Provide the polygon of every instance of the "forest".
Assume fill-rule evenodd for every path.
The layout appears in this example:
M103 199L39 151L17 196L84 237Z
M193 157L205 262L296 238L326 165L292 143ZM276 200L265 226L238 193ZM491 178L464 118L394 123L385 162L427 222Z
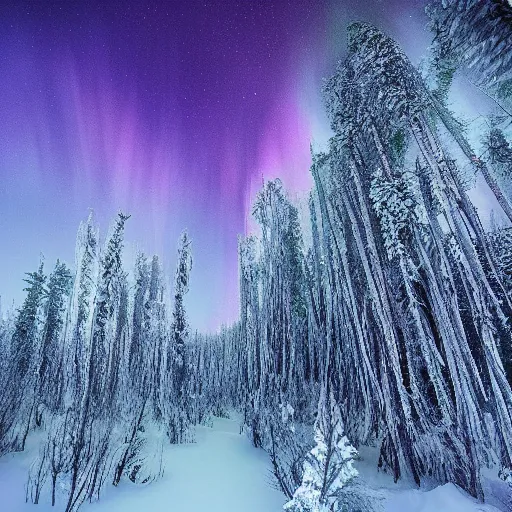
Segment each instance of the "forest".
M92 214L79 226L73 267L58 260L48 273L43 264L27 275L25 303L0 318L0 455L24 450L28 438L38 435L42 445L27 477L27 501L37 504L45 493L65 512L77 511L84 502L100 499L107 486L116 486L124 479L145 485L163 474L162 450L165 443L188 443L194 426L233 410L244 416L244 430L254 445L268 452L275 481L288 501L284 508L290 512L336 512L373 508L357 486L356 453L361 446L377 446L379 470L392 474L395 481L408 476L420 487L426 479L453 483L483 502L483 469L494 471L512 497L512 52L512 9L506 1L434 0L427 8L432 39L427 65L417 70L397 43L372 25L358 21L348 26L347 55L321 87L333 135L325 152L312 151L313 186L305 208L293 202L279 179L264 182L251 209L260 233L239 238L240 319L215 334L197 333L187 320L186 299L192 269L193 242L184 230L178 244L178 263L172 283L164 274L158 257L138 253L133 269L123 266L124 228L130 217L120 212L103 241ZM476 144L449 98L454 80L463 80L493 103ZM497 205L489 223L476 208L471 190L480 179Z

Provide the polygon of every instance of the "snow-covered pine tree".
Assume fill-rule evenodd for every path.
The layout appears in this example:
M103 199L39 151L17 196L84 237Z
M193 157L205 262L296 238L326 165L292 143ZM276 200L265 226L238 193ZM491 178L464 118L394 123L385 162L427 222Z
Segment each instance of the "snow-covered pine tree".
M512 59L508 50L512 45L512 7L507 0L490 0L486 1L472 0L433 0L426 9L430 19L430 28L434 35L433 47L436 59L442 63L449 63L450 68L462 68L476 83L489 89L501 97L512 96Z
M93 329L91 341L91 355L89 372L90 378L90 397L92 409L98 413L102 411L103 406L111 403L115 389L115 382L116 374L113 365L119 364L112 359L113 344L111 343L115 328L115 315L121 296L124 274L122 268L122 254L124 229L125 223L129 216L119 213L111 235L107 243L101 262L98 289L94 312Z
M178 249L178 259L174 284L174 301L172 313L171 336L167 357L167 371L172 379L172 398L168 397L167 412L168 435L171 442L175 443L183 441L188 425L187 411L190 407L187 391L188 367L186 344L189 338L189 326L184 303L184 299L189 287L190 274L192 267L191 241L186 230L180 237Z
M488 234L489 244L496 259L496 265L503 287L498 286L495 281L494 276L486 269L489 273L489 280L491 285L495 291L496 296L501 300L502 304L506 304L505 292L509 298L512 297L512 228L507 227L494 230ZM502 326L497 326L500 330L504 331L500 343L498 347L508 381L512 386L512 334L510 330L510 323L508 322Z
M137 256L135 264L135 288L133 308L132 327L132 337L130 345L129 360L129 367L136 369L131 375L137 379L141 372L145 355L144 336L144 332L146 317L147 296L150 277L147 259L141 252Z
M46 304L45 305L45 316L41 344L41 352L38 373L39 384L38 399L39 404L55 412L63 406L64 388L65 384L64 377L65 352L62 337L62 329L64 324L66 301L71 289L72 277L70 271L66 265L58 260L48 280Z
M351 483L358 473L353 465L357 452L344 434L342 415L338 405L331 394L329 401L322 397L319 406L319 413L314 428L314 441L315 445L307 455L303 464L303 473L301 485L296 489L291 500L283 506L284 510L291 512L342 512L346 509L341 505L341 495Z
M489 160L496 174L496 178L508 199L512 202L512 148L504 133L501 129L494 127L489 131L484 140L484 146L489 155Z
M26 439L32 422L35 402L37 364L40 347L40 336L42 320L43 302L46 295L45 283L46 277L43 271L42 260L37 271L27 274L25 281L28 285L25 289L27 295L24 302L17 315L11 341L10 359L6 375L5 385L0 398L0 455L13 451L20 451L24 449Z
M189 333L189 327L184 304L184 298L189 288L190 272L192 268L191 242L185 230L180 237L178 252L178 262L176 271L174 291L174 300L172 330L172 345L174 352L173 371L175 382L175 388L179 396L183 391L183 387L186 376L185 346Z
M76 397L83 397L87 380L88 368L90 357L90 336L92 325L94 304L99 268L99 233L94 224L93 214L91 211L86 222L81 223L78 230L75 248L75 275L70 304L68 309L65 328L66 348L68 355L66 363L67 377L66 391L67 395L67 407L76 405Z
M155 419L159 421L162 417L168 395L167 391L173 387L167 369L167 357L169 352L170 322L168 318L168 306L164 289L162 271L158 256L154 255L151 262L150 279L147 300L145 307L145 327L149 344L150 360L150 375L151 405Z
M489 153L491 163L495 164L500 171L500 176L511 178L512 172L512 148L509 142L506 138L502 130L494 127L487 136L485 145Z

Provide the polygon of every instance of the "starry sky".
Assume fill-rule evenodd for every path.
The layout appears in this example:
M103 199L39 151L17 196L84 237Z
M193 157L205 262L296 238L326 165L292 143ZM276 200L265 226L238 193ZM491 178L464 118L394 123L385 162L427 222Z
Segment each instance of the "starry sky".
M192 327L210 331L238 316L237 236L251 231L250 204L263 179L280 177L293 197L305 194L311 185L309 143L323 145L330 135L320 96L322 78L331 74L345 50L345 27L351 20L371 21L398 40L414 62L419 59L429 44L423 1L336 0L194 0L150 2L49 1L0 3L0 291L4 304L23 301L23 274L36 268L42 252L49 271L58 257L73 265L75 232L92 207L104 237L112 219L120 209L131 214L126 233L128 261L140 249L149 254L158 253L169 276L174 272L176 245L181 230L187 228L193 241L194 265L187 305Z

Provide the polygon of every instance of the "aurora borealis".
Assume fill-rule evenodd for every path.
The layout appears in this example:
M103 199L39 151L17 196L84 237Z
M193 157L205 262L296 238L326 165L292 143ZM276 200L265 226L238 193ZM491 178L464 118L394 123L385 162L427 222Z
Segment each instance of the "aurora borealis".
M40 250L50 268L58 256L72 264L74 236L79 223L92 207L105 236L110 220L120 208L133 216L127 225L127 253L134 253L137 248L161 255L168 275L173 271L178 234L186 227L193 241L194 264L189 301L191 325L212 330L236 317L238 310L237 235L247 232L251 201L263 178L280 177L292 194L309 190L310 141L323 143L329 134L320 98L321 78L331 73L344 44L344 26L356 17L375 22L403 42L413 58L425 49L429 37L424 33L423 2L381 2L374 0L362 5L357 1L190 1L154 2L62 2L2 3L0 10L0 230L2 234L0 279L8 302L21 300L20 283L24 273L35 269Z

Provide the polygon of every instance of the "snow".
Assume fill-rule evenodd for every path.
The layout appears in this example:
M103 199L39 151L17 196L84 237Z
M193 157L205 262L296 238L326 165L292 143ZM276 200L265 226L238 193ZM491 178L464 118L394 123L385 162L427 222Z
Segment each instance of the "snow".
M169 512L281 512L286 499L283 494L273 488L268 457L263 450L254 448L247 437L239 434L239 421L215 418L212 427L196 427L196 443L167 446L164 454L165 462L165 473L162 479L146 486L136 485L123 481L117 488L111 487L99 502L84 505L80 510L87 512ZM362 483L381 499L383 512L496 512L500 510L489 505L478 503L451 483L428 490L414 488L410 482L403 480L394 485L391 475L376 471L374 450L363 447L360 451L362 459L355 464L362 477ZM52 508L47 501L37 506L25 503L25 485L27 474L38 440L33 438L26 452L6 455L0 459L0 510L7 512L61 512L63 500L57 501L57 507Z
M482 504L470 498L462 491L453 484L449 483L425 492L418 489L412 489L402 492L394 492L386 502L384 510L387 512L460 512L484 512L499 511L494 507Z
M425 482L424 488L419 488L412 482L403 477L395 485L391 474L377 470L378 449L363 446L359 448L360 459L355 464L363 483L368 489L368 494L376 497L382 503L382 512L507 512L507 510L481 503L453 484L449 483L435 487L435 483Z
M160 512L280 512L286 500L284 495L272 487L271 466L264 450L254 448L247 437L239 434L239 422L232 420L215 418L213 427L196 427L196 443L167 446L164 454L165 470L163 478L146 486L136 485L124 480L116 489L112 486L98 502L84 505L80 510L84 512L139 512L143 511ZM0 512L59 512L63 510L61 498L61 507L52 508L49 504L35 506L24 502L24 490L30 459L26 454L21 453L0 458Z

